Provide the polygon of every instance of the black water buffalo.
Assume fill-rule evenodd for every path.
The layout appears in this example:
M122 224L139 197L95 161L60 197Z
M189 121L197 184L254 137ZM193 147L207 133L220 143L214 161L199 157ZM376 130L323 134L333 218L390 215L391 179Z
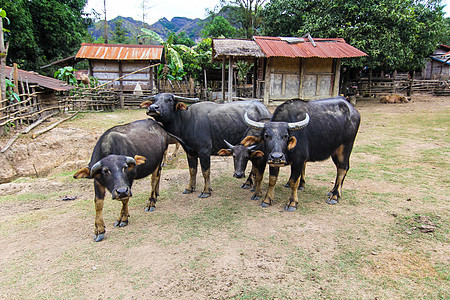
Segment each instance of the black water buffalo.
M238 178L244 178L247 165L250 160L252 167L249 175L245 182L242 184L241 188L247 189L252 188L253 193L251 199L255 200L259 200L262 195L261 184L263 177L264 170L266 166L266 159L263 152L261 151L262 145L257 145L245 146L241 143L234 145L230 144L227 140L225 142L228 148L219 150L219 155L226 156L233 155L234 171L233 177ZM249 127L244 137L251 136L259 136L260 131ZM258 122L267 122L271 119L263 119Z
M191 193L195 191L196 185L196 177L199 158L205 185L199 197L204 198L211 196L210 175L210 155L217 155L219 150L226 147L225 140L233 144L239 143L242 139L248 127L244 121L244 112L247 112L250 117L258 119L271 116L268 110L263 104L258 101L240 101L222 104L218 104L211 102L202 102L193 104L188 107L185 103L179 102L175 96L171 94L164 93L155 96L155 102L147 109L147 114L163 124L164 128L170 133L178 137L187 155L190 175L190 181L183 193Z
M298 203L297 189L300 183L300 177L304 178L306 162L324 160L331 156L337 170L337 174L334 187L329 193L328 204L336 204L340 200L342 184L349 167L349 160L360 122L360 116L357 110L342 97L312 101L290 100L277 107L270 122L265 123L253 121L246 113L245 117L246 123L252 128L263 131L260 137L246 137L243 142L245 146L255 143L262 143L264 152L269 166L269 188L260 206L266 207L270 205L274 198L274 190L280 166L291 165L291 175L289 181L291 195L285 207L286 211L295 211Z
M122 207L120 215L114 226L122 227L128 225L128 201L132 195L131 190L134 179L139 179L152 174L151 193L145 211L154 211L159 191L159 184L162 160L168 145L169 136L157 121L147 119L113 127L106 131L99 139L93 151L89 166L81 169L74 174L74 178L94 178L95 200L94 198L96 212L95 225L95 242L103 240L105 235L105 226L102 214L106 189L111 193L112 199L122 201Z

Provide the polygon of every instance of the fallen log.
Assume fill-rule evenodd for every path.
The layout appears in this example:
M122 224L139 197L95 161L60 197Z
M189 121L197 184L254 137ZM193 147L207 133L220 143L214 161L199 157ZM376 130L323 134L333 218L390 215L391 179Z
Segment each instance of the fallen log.
M63 119L42 130L35 133L32 136L33 139L37 138L39 136L44 133L49 131L57 126L62 123L73 118L74 117L79 113L77 112L76 112L70 116Z

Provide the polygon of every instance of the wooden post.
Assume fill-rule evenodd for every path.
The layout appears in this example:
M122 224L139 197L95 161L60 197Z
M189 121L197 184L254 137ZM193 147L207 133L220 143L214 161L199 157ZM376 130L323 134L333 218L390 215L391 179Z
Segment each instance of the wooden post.
M221 80L222 80L221 84L222 94L222 102L225 102L225 64L226 66L225 56L222 61L222 72L221 76L222 74Z
M207 91L207 74L206 69L203 69L204 73L204 91L205 101L208 100Z
M267 59L265 74L265 78L264 97L264 104L267 105L269 104L270 98L270 77L272 64L270 59Z
M122 61L119 60L118 62L119 72L119 79L120 89L123 93L124 88L123 83L122 77L123 78Z
M19 95L18 84L18 68L17 63L13 63L13 76L14 86L15 84L14 88L14 92L18 95Z
M228 102L230 102L232 101L233 83L233 59L231 55L229 58L229 66L228 83Z
M257 73L258 67L258 59L256 58L254 58L254 69L252 83L253 87L252 92L252 98L256 98L257 88L257 79L258 71Z

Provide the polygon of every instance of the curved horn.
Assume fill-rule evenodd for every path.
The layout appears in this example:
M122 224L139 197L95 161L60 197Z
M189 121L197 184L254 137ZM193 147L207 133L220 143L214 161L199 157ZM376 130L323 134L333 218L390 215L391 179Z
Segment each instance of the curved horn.
M184 97L173 95L173 98L176 100L180 100L184 102L193 103L198 102L199 100L199 98L190 98Z
M234 147L234 146L229 143L229 142L224 139L224 141L228 148L229 147L232 151Z
M252 150L258 146L259 145L254 145L247 147L248 150Z
M102 164L101 161L98 161L98 162L94 164L90 170L90 177L94 177L95 174L102 168Z
M252 120L248 118L248 114L246 111L244 115L244 120L247 125L252 128L256 130L260 130L260 131L264 129L264 123L262 122L257 122Z
M129 164L133 164L135 167L136 165L137 164L135 159L131 157L127 156L126 159L126 163Z
M307 126L310 120L310 118L308 113L306 113L306 116L304 120L296 122L288 123L289 129L292 130L299 130Z

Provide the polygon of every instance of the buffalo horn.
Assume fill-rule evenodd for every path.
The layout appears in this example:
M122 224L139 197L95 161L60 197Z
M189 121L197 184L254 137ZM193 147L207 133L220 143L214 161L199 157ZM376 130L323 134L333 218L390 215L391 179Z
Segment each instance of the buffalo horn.
M136 166L136 160L133 158L128 156L127 155L126 160L127 165L131 164L135 166Z
M224 141L228 148L229 147L231 150L235 147L229 143L229 142L224 139Z
M93 165L90 171L90 177L93 177L95 173L96 173L102 168L102 164L101 161L99 161Z
M174 99L177 100L190 103L194 103L199 101L199 98L190 98L184 97L173 95Z
M263 130L264 128L264 123L262 122L257 122L250 119L249 120L248 114L249 113L245 112L244 117L245 123L250 127L256 130Z
M252 150L259 145L253 145L246 148L249 150Z
M309 124L310 118L308 113L306 113L306 116L304 120L296 122L288 123L289 129L292 130L299 130L303 128Z

